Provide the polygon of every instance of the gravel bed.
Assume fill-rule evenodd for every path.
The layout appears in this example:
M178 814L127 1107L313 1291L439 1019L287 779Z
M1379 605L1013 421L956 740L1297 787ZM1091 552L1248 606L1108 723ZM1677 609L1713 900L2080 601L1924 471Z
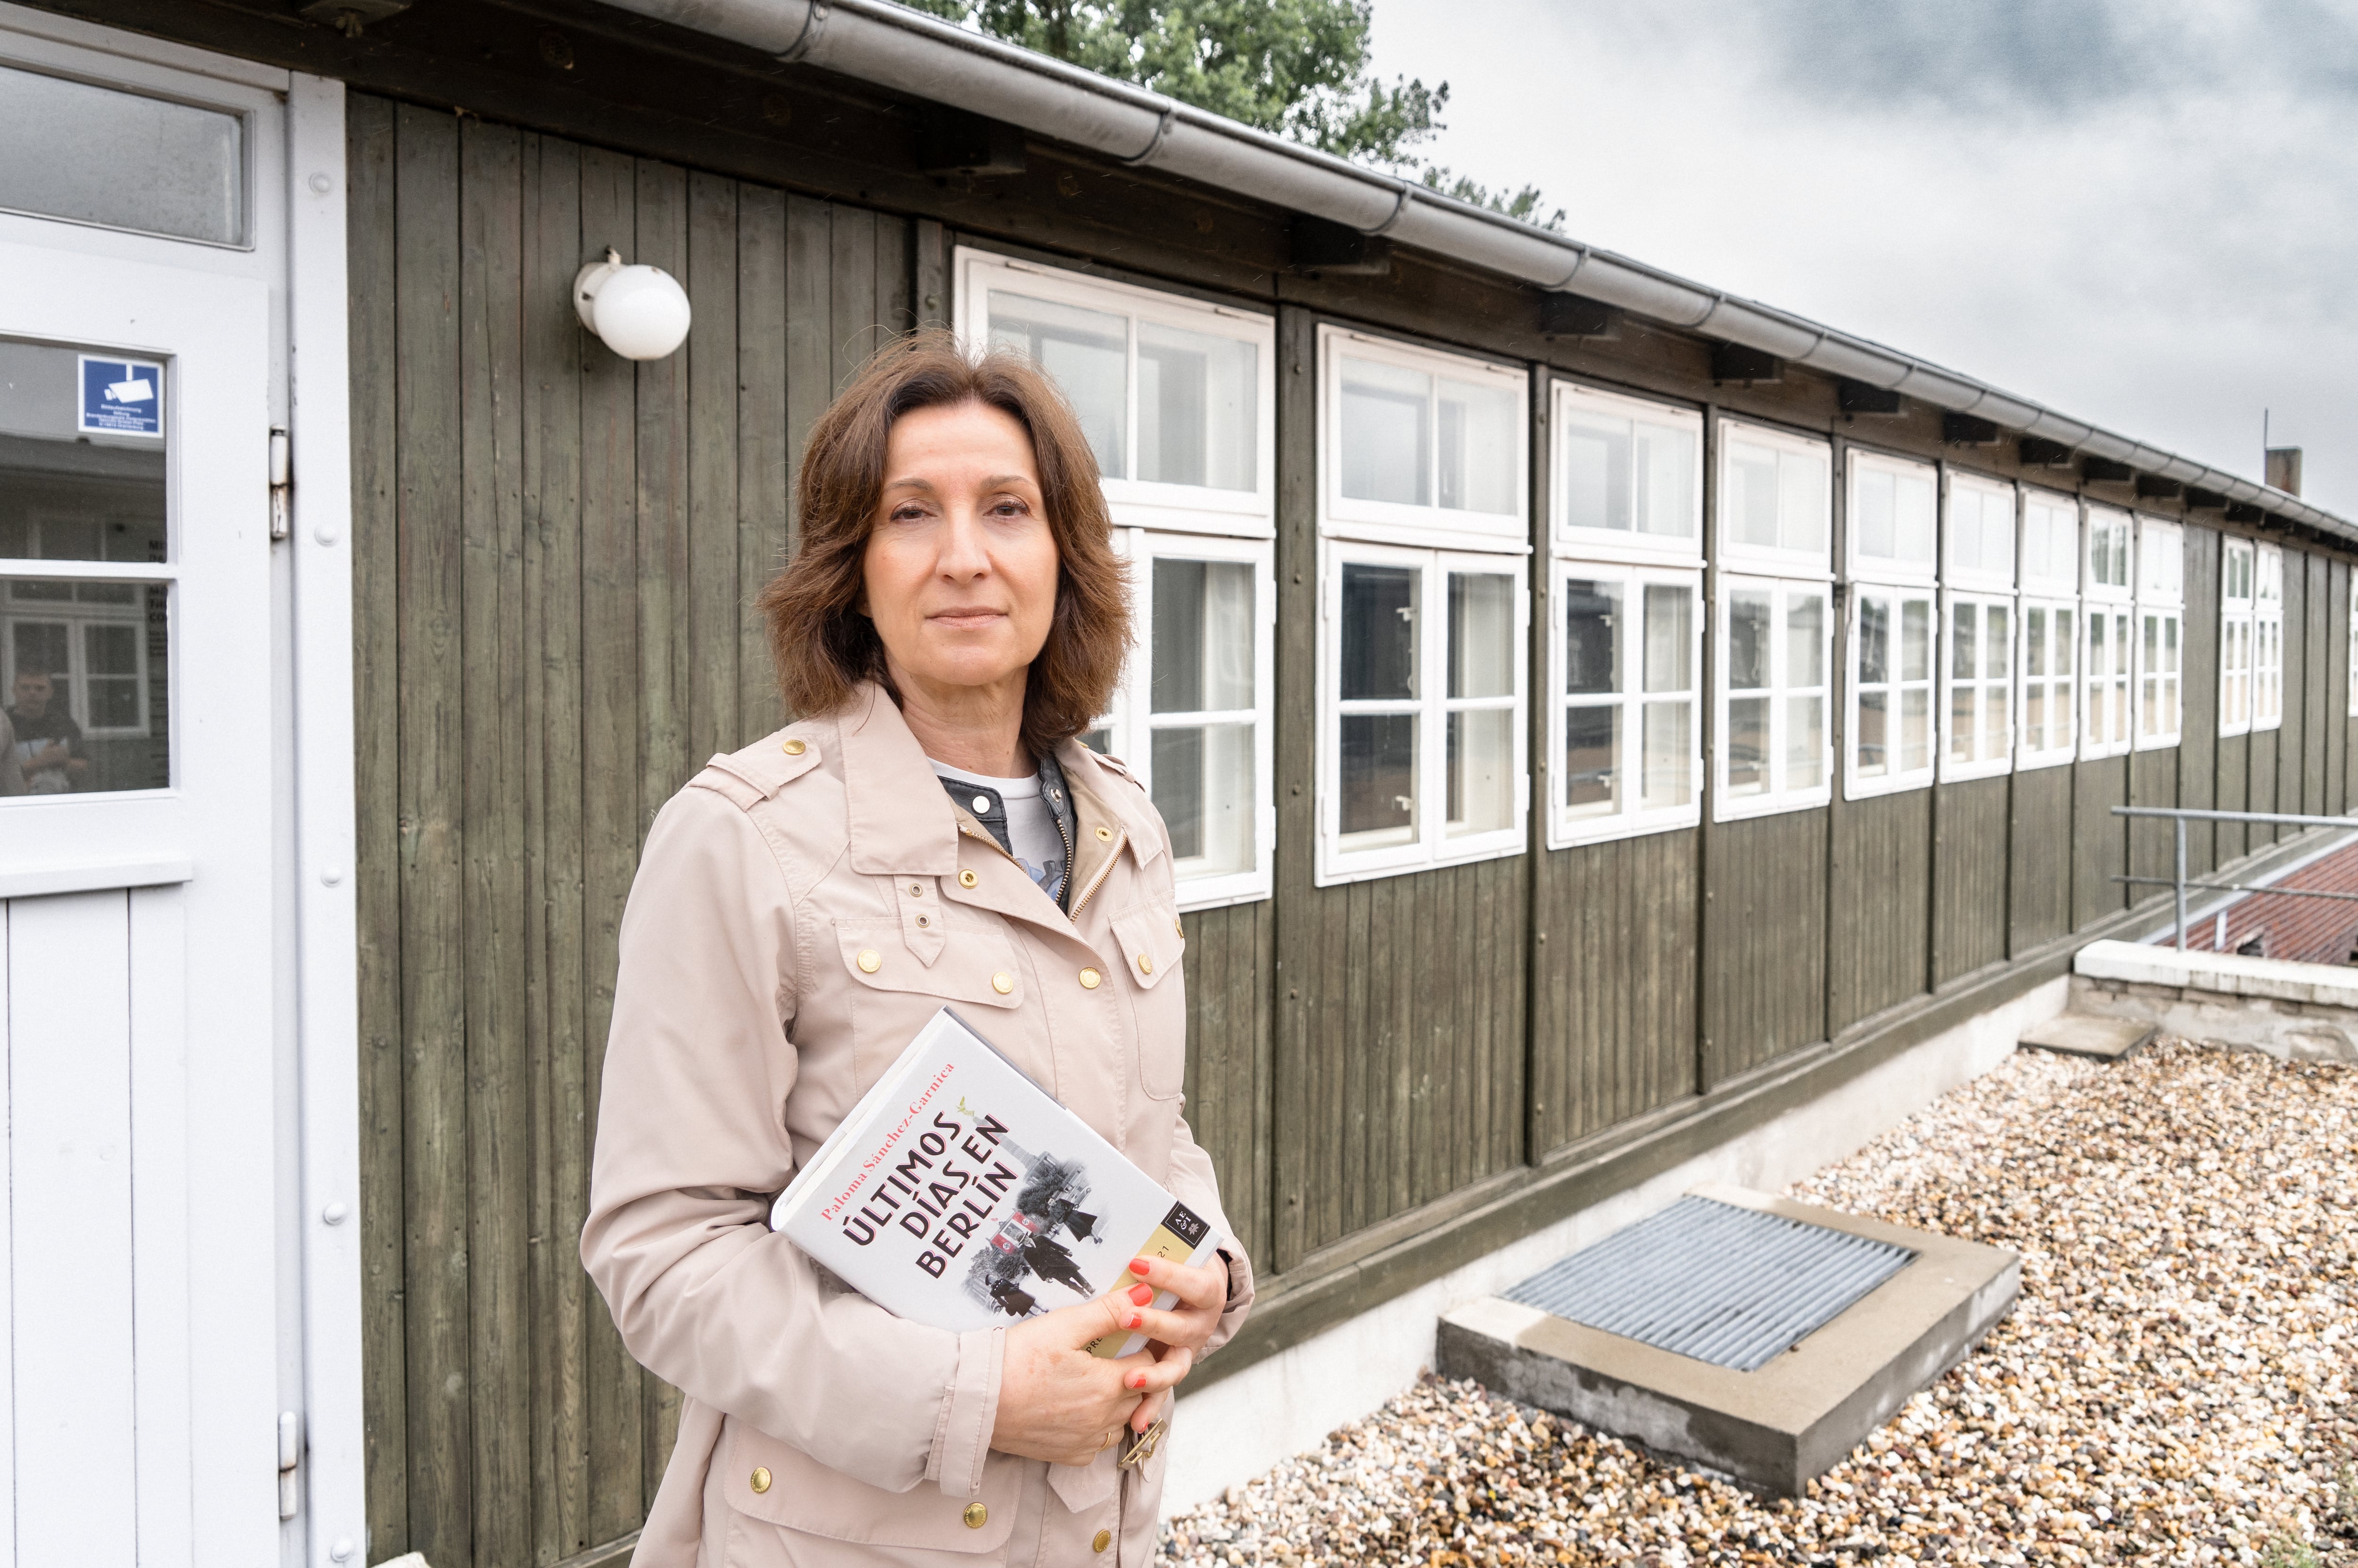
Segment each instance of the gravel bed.
M2235 1563L2261 1568L2358 1568L2358 1070L2164 1043L2120 1065L2026 1053L1942 1099L1857 1154L1789 1189L1801 1199L2016 1249L2023 1255L2022 1299L1980 1349L1903 1408L1801 1499L1768 1499L1464 1383L1427 1377L1371 1417L1163 1527L1163 1559L1183 1565L1376 1563L1459 1565L1610 1563Z

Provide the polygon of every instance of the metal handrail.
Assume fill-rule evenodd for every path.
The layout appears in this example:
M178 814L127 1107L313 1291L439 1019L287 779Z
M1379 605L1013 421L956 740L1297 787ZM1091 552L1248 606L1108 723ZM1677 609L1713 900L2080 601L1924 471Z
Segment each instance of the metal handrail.
M2174 892L2176 948L2183 953L2187 946L2187 886L2219 888L2223 884L2188 882L2186 823L2191 820L2358 829L2358 817L2228 811L2202 808L2114 806L2113 815L2171 819L2174 831L2174 876L2170 881ZM2347 899L2353 896L2314 890L2268 888L2226 884L2228 891L2280 892L2288 896L2309 896ZM2162 879L2124 876L2114 879L2125 883L2160 885Z

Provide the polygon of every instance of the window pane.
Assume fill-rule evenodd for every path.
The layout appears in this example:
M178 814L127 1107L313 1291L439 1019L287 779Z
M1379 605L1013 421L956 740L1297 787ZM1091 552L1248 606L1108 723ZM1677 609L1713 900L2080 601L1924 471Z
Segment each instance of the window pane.
M1504 386L1444 378L1439 382L1440 507L1493 514L1510 514L1517 510L1516 438L1521 399Z
M1900 693L1901 719L1900 753L1898 766L1901 772L1917 771L1929 766L1931 760L1931 692L1917 688Z
M85 222L225 244L244 241L243 122L237 115L0 66L0 208Z
M1905 681L1924 681L1931 678L1931 604L1927 600L1904 600L1901 606L1901 679Z
M1413 841L1417 832L1415 766L1417 715L1346 715L1340 719L1341 831L1350 849Z
M1511 827L1514 806L1513 724L1515 714L1511 709L1488 709L1447 714L1445 769L1448 794L1446 828L1451 836Z
M2025 687L2025 741L2032 750L2044 750L2061 741L2050 741L2045 733L2047 716L2045 682L2029 680Z
M1685 691L1692 688L1692 592L1681 584L1650 584L1645 587L1644 661L1644 690L1654 693Z
M1952 667L1950 673L1952 679L1968 680L1975 678L1977 672L1977 644L1980 619L1978 607L1970 603L1956 603L1952 605Z
M1902 561L1928 564L1932 561L1936 505L1935 492L1931 479L1909 476L1898 479L1896 488L1896 556Z
M1252 568L1242 562L1208 562L1157 557L1152 562L1152 658L1150 680L1152 710L1158 713L1240 709L1253 707L1254 622Z
M1759 795L1768 789L1768 697L1735 698L1728 703L1727 785L1730 795Z
M1778 544L1778 453L1772 449L1736 441L1729 442L1727 515L1737 543L1773 547Z
M1768 592L1739 589L1729 595L1728 682L1731 690L1762 689L1769 687L1771 675L1770 650L1771 603Z
M2180 622L2176 615L2163 618L2163 668L2171 673L2177 673L2180 667Z
M1583 414L1566 416L1562 441L1566 524L1574 528L1627 530L1631 526L1630 484L1631 445L1629 422Z
M1451 697L1506 697L1514 695L1515 581L1509 575L1452 572L1448 578L1449 607L1447 696Z
M1858 552L1865 558L1888 560L1894 557L1896 546L1896 476L1887 471L1863 469L1859 474L1855 491L1857 513L1853 524L1858 529Z
M991 343L1028 356L1056 382L1074 409L1106 479L1127 478L1124 433L1127 422L1128 320L1118 315L993 289L987 297Z
M1981 760L1992 760L2005 756L2011 744L2010 721L2010 693L2005 686L1996 686L1985 689L1984 709L1985 735L1980 755Z
M130 589L131 602L93 607L71 591L82 584L66 583L67 600L61 608L16 594L27 579L0 579L0 656L5 671L6 716L25 789L31 794L53 794L168 788L168 588L160 584L103 584Z
M1858 681L1863 685L1885 685L1890 681L1889 667L1890 601L1878 596L1861 594L1859 600L1858 651Z
M167 559L166 470L168 436L166 366L159 362L106 357L110 352L0 340L0 557L148 564ZM126 585L99 582L72 583L26 581L15 585L13 600L132 603Z
M1817 456L1786 452L1779 454L1780 543L1787 549L1822 552L1826 548L1828 468L1828 460Z
M1564 691L1574 694L1602 694L1620 691L1617 653L1623 585L1617 582L1570 579L1563 584L1565 598Z
M1951 687L1951 715L1948 758L1952 762L1963 762L1975 760L1975 746L1979 736L1978 715L1978 688L1969 685L1958 685Z
M1340 361L1341 485L1345 497L1420 505L1430 503L1429 427L1433 378L1422 372L1343 356Z
M1694 491L1697 436L1691 429L1639 424L1636 428L1639 449L1637 509L1639 527L1644 533L1663 537L1693 539L1698 510Z
M1605 815L1619 808L1621 708L1617 705L1567 708L1565 715L1565 803L1568 813L1577 816Z
M2054 675L2060 677L2069 677L2074 674L2073 663L2077 645L2074 626L2074 610L2059 608L2054 611L2054 631L2051 647L2054 656Z
M1823 698L1815 697L1788 698L1787 704L1786 765L1785 787L1790 790L1815 788L1824 784L1824 748Z
M1984 665L1985 675L1993 679L2008 676L2010 661L2009 610L2001 604L1984 607L1985 632Z
M1787 642L1786 685L1790 687L1811 687L1824 685L1824 599L1821 593L1794 594L1788 601L1786 622Z
M1083 732L1078 738L1084 745L1101 755L1110 753L1110 727L1103 722Z
M1257 488L1257 345L1142 320L1138 325L1138 478L1147 481L1246 492Z
M1183 876L1249 871L1256 864L1253 828L1254 730L1250 725L1232 724L1155 730L1152 741L1152 797L1172 835L1174 858L1183 860L1202 860L1205 864L1184 868Z
M1857 772L1863 776L1881 776L1887 767L1888 718L1888 692L1860 692L1857 697L1856 719L1858 730L1856 746Z
M1687 805L1692 795L1692 707L1688 701L1650 703L1644 706L1641 805L1649 810Z
M2031 677L2041 677L2047 674L2047 655L2046 643L2048 617L2045 608L2034 606L2025 609L2025 634L2026 675Z
M1416 694L1416 651L1415 621L1422 573L1417 568L1347 563L1343 568L1340 694L1344 700L1412 698Z

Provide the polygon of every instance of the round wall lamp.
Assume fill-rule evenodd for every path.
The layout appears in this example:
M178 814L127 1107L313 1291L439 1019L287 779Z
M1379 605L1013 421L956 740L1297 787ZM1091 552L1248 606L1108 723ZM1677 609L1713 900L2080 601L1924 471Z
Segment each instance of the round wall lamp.
M578 273L573 287L574 301L580 322L620 356L635 362L665 358L679 348L691 327L691 304L683 287L670 274L650 265L624 265L615 250L609 246L602 260L587 265Z

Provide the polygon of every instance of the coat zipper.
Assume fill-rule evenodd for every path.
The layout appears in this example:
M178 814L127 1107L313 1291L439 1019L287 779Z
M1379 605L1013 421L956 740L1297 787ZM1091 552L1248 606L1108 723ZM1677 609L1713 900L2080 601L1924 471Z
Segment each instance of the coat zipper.
M1071 833L1066 829L1062 812L1052 810L1052 816L1056 825L1063 846L1066 851L1065 864L1066 869L1064 892L1069 893L1072 885L1075 864L1075 847Z
M1097 877L1083 892L1068 913L1068 918L1076 920L1082 907L1107 878L1127 841L1126 829L1113 839L1106 862Z

